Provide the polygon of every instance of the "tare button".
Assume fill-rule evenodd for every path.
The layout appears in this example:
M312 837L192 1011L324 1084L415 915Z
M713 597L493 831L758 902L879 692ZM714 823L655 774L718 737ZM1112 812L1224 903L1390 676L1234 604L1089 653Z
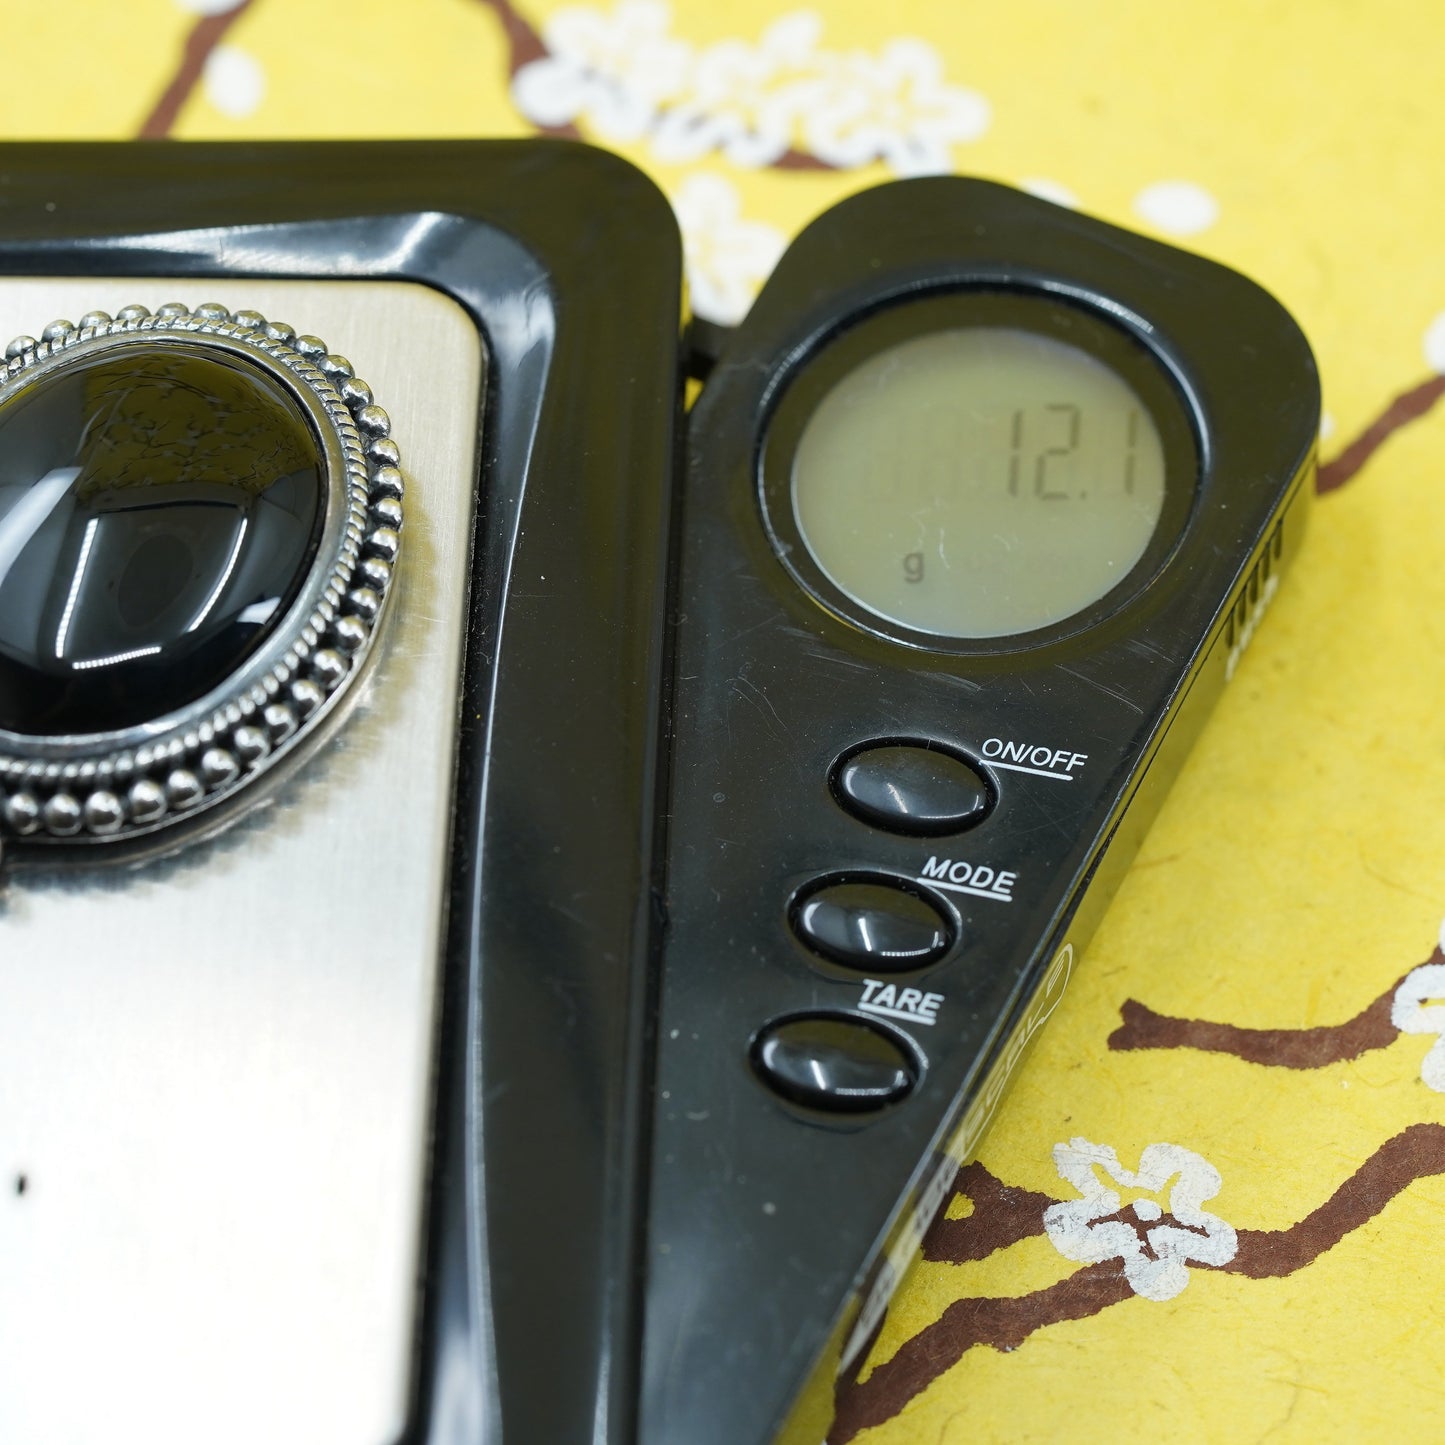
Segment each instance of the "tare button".
M764 1084L788 1102L826 1113L869 1114L901 1101L914 1089L920 1074L918 1063L901 1039L866 1020L829 1010L774 1020L758 1032L750 1050L753 1067Z

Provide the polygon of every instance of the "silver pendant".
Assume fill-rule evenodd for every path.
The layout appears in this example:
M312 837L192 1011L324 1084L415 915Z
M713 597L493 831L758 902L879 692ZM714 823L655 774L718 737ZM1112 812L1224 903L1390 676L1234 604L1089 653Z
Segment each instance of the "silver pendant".
M316 732L360 675L385 619L401 534L404 482L388 416L344 358L253 311L176 304L88 314L10 343L0 381L0 835L43 844L99 844L141 837L228 803Z

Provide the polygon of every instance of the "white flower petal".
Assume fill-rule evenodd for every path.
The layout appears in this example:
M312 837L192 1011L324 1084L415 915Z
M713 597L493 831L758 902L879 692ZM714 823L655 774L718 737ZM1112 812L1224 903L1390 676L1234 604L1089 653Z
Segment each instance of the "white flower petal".
M934 86L941 82L944 67L937 50L926 41L913 37L899 37L885 45L876 62L878 72L892 81L910 81L917 86Z
M265 74L260 64L251 54L234 46L220 45L213 50L205 62L203 74L204 90L212 105L224 114L234 118L243 118L255 113L264 98L266 89Z
M1196 1153L1175 1144L1157 1143L1145 1148L1141 1154L1139 1171L1132 1182L1134 1186L1158 1192L1170 1178L1177 1175L1177 1180L1170 1192L1170 1212L1184 1223L1198 1223L1204 1218L1198 1208L1201 1203L1216 1196L1222 1186L1222 1179L1217 1169Z
M673 198L673 207L683 228L709 229L724 227L738 217L741 207L740 197L735 187L723 177L708 172L688 177Z
M745 169L756 169L771 166L789 150L790 135L787 128L749 129L739 126L719 148L731 163Z
M1166 1302L1181 1293L1188 1284L1188 1271L1182 1263L1174 1259L1162 1259L1150 1260L1140 1254L1124 1258L1123 1269L1126 1279L1136 1295L1158 1303Z
M570 123L581 113L586 100L587 84L585 74L574 62L556 58L547 58L531 62L518 69L511 82L511 95L518 109L525 117L541 127L555 127Z
M238 8L243 0L174 0L177 8L185 12L201 16L214 16L228 13Z
M819 108L805 119L804 134L808 150L829 165L841 169L860 167L878 159L881 134L878 128L860 120L861 105L840 101L825 109Z
M1151 1249L1160 1257L1220 1266L1234 1258L1238 1246L1237 1233L1232 1226L1212 1215L1201 1214L1195 1222L1208 1227L1203 1235L1192 1229L1183 1229L1168 1225L1161 1225L1148 1231L1147 1237Z
M622 87L598 80L589 87L585 114L600 139L616 143L635 141L645 135L652 126L657 112L649 98Z
M1238 1248L1237 1232L1221 1219L1198 1208L1201 1202L1215 1196L1222 1184L1218 1171L1198 1154L1176 1145L1158 1142L1142 1150L1138 1172L1123 1168L1114 1149L1077 1138L1053 1148L1054 1162L1062 1178L1080 1192L1082 1198L1049 1206L1044 1213L1045 1232L1062 1255L1077 1262L1096 1263L1115 1258L1121 1260L1126 1279L1137 1294L1157 1302L1173 1298L1187 1286L1189 1262L1219 1266L1234 1258ZM1112 1216L1120 1213L1120 1195L1103 1177L1124 1187L1158 1193L1172 1180L1168 1218L1155 1200L1135 1200L1131 1210L1140 1222L1162 1221L1142 1235L1138 1227Z
M1119 1208L1118 1197L1098 1176L1097 1169L1101 1167L1116 1178L1123 1172L1116 1152L1112 1147L1096 1144L1077 1136L1065 1144L1061 1143L1054 1146L1051 1154L1059 1176L1087 1198L1101 1198L1109 1203L1105 1213L1113 1212Z
M555 12L542 29L551 56L523 68L519 75L551 63L575 78L578 94L567 98L547 89L539 96L528 84L512 89L549 118L543 124L559 124L558 115L567 112L567 119L581 118L597 126L607 139L621 141L636 140L652 123L658 107L685 91L694 63L693 47L669 34L670 8L653 0L624 0L609 14L587 7L571 6Z
M1438 1003L1428 1007L1429 1001L1445 999L1445 964L1426 964L1411 970L1398 987L1392 1001L1391 1020L1393 1027L1405 1033L1445 1033L1445 1005Z
M695 55L691 46L681 41L650 41L629 49L623 62L614 63L610 72L612 78L629 89L645 96L658 105L682 96L691 84L695 63Z
M1147 187L1136 196L1133 208L1144 220L1158 229L1177 236L1191 236L1207 230L1218 219L1219 209L1217 201L1205 188L1187 180L1165 180Z
M697 107L674 107L660 117L650 136L650 146L655 159L665 164L686 164L698 160L727 140L726 129L721 119Z
M1096 1224L1091 1221L1098 1217L1091 1209L1092 1201L1069 1201L1047 1207L1043 1216L1046 1233L1059 1252L1065 1257L1080 1263L1098 1263L1110 1258L1126 1258L1142 1251L1137 1230L1119 1220Z
M670 6L662 0L620 0L614 12L618 26L636 36L649 35L665 35L671 27L672 19Z
M763 31L759 48L780 63L801 68L809 62L821 38L824 26L823 17L815 11L804 10L789 13L779 17Z
M1421 1079L1432 1091L1445 1093L1445 1037L1441 1037L1426 1054L1421 1064Z
M736 325L746 316L756 289L747 279L724 268L692 265L686 269L692 312L702 319L722 325Z
M1424 334L1423 349L1427 364L1436 372L1445 373L1445 312L1441 312L1432 321ZM1440 935L1441 947L1445 950L1445 922L1442 922Z
M693 75L693 83L696 89L723 97L731 95L739 86L766 76L772 69L743 41L729 40L712 45L698 54Z
M961 143L972 142L982 137L988 130L992 120L992 109L986 98L978 92L962 87L948 87L940 89L928 98L933 115L928 123L942 138Z
M768 224L755 222L740 222L729 233L726 241L729 264L734 268L751 279L764 279L772 270L786 247L786 241L781 232Z
M705 174L689 177L672 200L683 236L692 309L699 317L724 324L734 324L745 315L758 288L787 244L782 233L771 226L740 219L741 202L735 187L721 176Z
M609 31L608 23L599 12L585 7L571 6L558 10L547 19L542 28L542 35L548 50L556 57L574 57L585 60L604 48Z
M882 160L901 175L945 173L954 169L951 145L976 140L988 130L993 114L986 98L972 89L942 83L942 63L936 51L924 41L905 39L892 42L876 57L860 52L828 57L812 81L799 85L792 98L802 119L805 144L814 155L837 168L852 168Z
M952 159L946 144L927 136L916 134L886 137L879 147L886 162L897 176L910 177L952 173Z
M1426 1054L1421 1064L1421 1080L1434 1091L1445 1093L1445 1004L1429 1001L1445 999L1445 964L1427 964L1413 969L1400 984L1392 1001L1391 1022L1394 1027L1406 1034L1437 1034L1441 1036Z

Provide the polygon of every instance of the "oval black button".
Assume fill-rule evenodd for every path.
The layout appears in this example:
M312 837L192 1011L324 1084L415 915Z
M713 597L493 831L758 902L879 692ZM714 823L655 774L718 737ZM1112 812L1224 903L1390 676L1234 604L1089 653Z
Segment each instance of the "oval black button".
M909 971L929 965L947 952L954 940L950 921L933 904L893 883L882 881L823 881L802 894L793 907L791 920L796 933L807 946L834 961L866 973Z
M777 1020L763 1028L753 1044L752 1061L757 1074L771 1089L790 1102L823 1111L854 1114L876 1111L907 1096L918 1081L918 1065L903 1046L883 1030L849 1015L818 1013Z
M0 407L0 728L45 735L107 731L155 719L199 697L224 680L282 618L308 572L326 506L321 446L299 404L267 372L225 354L182 343L132 344L75 361L19 390Z
M834 794L842 807L860 820L890 831L911 835L928 836L962 831L979 823L988 812L992 801L984 780L967 762L951 753L920 745L885 743L850 752L837 764L833 779Z

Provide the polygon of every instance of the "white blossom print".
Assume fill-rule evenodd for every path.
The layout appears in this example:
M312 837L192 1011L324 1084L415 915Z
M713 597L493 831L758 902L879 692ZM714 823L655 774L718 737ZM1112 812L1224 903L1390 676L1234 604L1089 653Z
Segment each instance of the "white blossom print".
M1044 1226L1050 1240L1065 1258L1088 1264L1116 1258L1122 1261L1125 1278L1136 1294L1159 1303L1176 1297L1188 1284L1188 1262L1219 1266L1233 1259L1239 1246L1235 1229L1199 1206L1217 1194L1223 1182L1217 1170L1197 1153L1170 1143L1154 1143L1142 1150L1137 1173L1124 1169L1114 1148L1077 1138L1053 1146L1053 1159L1060 1176L1082 1194L1080 1199L1049 1206L1044 1213ZM1143 1195L1124 1205L1120 1189ZM1149 1195L1161 1196L1169 1185L1167 1208Z
M266 94L266 76L258 60L247 51L228 45L218 45L206 59L203 71L204 92L214 107L229 117L240 119L251 115L259 108Z
M584 6L567 6L549 18L540 36L547 53L520 66L512 80L512 96L522 114L545 130L583 122L607 142L647 141L657 161L683 165L716 153L745 169L781 164L847 168L881 162L902 176L952 171L952 145L976 140L989 128L989 103L974 90L947 82L939 53L922 39L896 38L875 54L864 50L830 51L822 47L823 18L812 9L786 13L768 25L756 42L730 38L700 49L672 33L672 15L664 0L618 0L610 11Z
M1423 339L1422 348L1425 359L1432 371L1445 374L1445 311L1435 316L1427 328Z
M1401 1032L1411 1034L1435 1034L1439 1036L1421 1062L1421 1079L1432 1091L1445 1093L1445 1002L1445 963L1428 963L1412 969L1396 990L1391 1009L1391 1023ZM1441 922L1440 949L1445 954L1445 922Z
M902 38L890 42L877 57L860 51L833 59L818 79L799 90L798 100L804 111L803 134L808 150L833 167L850 168L881 160L900 176L912 176L952 171L951 145L980 139L991 122L991 108L978 92L944 82L942 61L935 49L922 40Z
M685 181L672 200L682 234L687 275L693 312L702 318L722 324L735 324L745 315L759 286L771 271L787 244L783 233L772 226L742 218L738 190L720 175L698 174Z
M661 107L682 95L693 65L693 47L669 35L670 11L662 0L620 0L611 14L580 6L563 8L550 17L541 33L549 54L520 68L512 80L512 95L522 114L542 127L556 127L584 119L604 141L623 142L639 139L651 128Z
M1203 187L1188 180L1166 180L1148 186L1135 197L1134 208L1137 214L1150 224L1167 233L1182 237L1193 236L1211 227L1219 217L1219 202Z
M659 161L685 164L716 150L741 167L756 168L775 164L793 147L798 108L797 84L815 66L822 21L814 12L799 12L781 17L765 30L756 48L740 40L727 40L707 48L698 55L683 100L660 118L652 138L652 151Z

